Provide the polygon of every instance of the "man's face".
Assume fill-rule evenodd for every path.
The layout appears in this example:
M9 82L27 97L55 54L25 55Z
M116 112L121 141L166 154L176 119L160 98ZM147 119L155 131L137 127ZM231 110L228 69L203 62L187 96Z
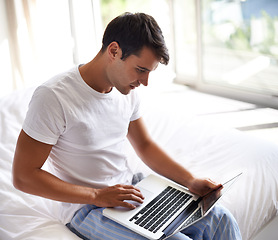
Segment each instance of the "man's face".
M122 54L120 49L114 60L108 73L108 77L109 81L112 86L117 88L121 93L126 95L133 89L141 84L147 87L148 81L149 73L157 68L159 61L153 52L149 48L145 47L140 52L139 56L131 55L124 60L121 59Z

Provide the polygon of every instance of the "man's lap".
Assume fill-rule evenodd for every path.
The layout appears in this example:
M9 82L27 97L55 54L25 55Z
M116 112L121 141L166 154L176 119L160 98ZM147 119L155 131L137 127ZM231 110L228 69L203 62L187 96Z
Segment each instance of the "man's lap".
M145 240L146 238L109 219L102 215L103 208L99 208L93 205L86 205L78 211L76 213L68 226L69 229L84 239L122 239L120 240L134 239ZM178 240L203 239L220 239L223 237L223 233L227 233L227 238L222 239L241 239L238 227L232 215L226 209L219 205L216 205L206 217L198 222L182 231L182 233L177 233L168 240L180 239ZM229 230L227 228L232 226L234 229Z

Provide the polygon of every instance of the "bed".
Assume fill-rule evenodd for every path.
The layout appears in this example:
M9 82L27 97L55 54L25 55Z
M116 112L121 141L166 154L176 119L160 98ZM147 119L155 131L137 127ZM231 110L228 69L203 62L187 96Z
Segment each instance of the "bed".
M152 136L168 153L198 176L209 177L220 182L237 172L243 172L242 176L233 188L222 198L221 203L233 213L239 224L244 240L254 239L257 233L277 216L278 202L278 145L250 135L225 124L221 125L215 121L209 121L213 115L216 120L219 113L240 111L246 109L256 109L253 105L206 95L198 93L186 88L171 86L158 91L142 89L143 98L142 103L144 110L144 118L147 126ZM66 221L63 203L52 201L20 192L12 187L11 176L12 161L17 138L28 107L34 88L29 88L25 90L18 91L0 99L0 172L1 180L0 197L1 201L0 212L0 239L5 240L13 239L28 240L41 240L50 239L73 240L79 238L70 232L64 225ZM130 147L130 168L135 172L141 171L145 176L152 171L141 163Z

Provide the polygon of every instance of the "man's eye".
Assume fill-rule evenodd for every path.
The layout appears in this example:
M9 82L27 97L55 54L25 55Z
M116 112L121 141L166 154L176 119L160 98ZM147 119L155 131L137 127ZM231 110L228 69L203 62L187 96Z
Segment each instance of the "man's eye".
M145 70L138 68L136 68L137 72L142 73L146 72L145 71Z

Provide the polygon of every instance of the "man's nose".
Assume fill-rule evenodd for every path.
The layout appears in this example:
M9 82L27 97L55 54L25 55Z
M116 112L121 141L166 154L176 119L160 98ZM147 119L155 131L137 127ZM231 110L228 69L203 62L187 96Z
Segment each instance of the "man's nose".
M145 77L140 79L139 82L145 86L148 86L148 81L149 75L148 73Z

